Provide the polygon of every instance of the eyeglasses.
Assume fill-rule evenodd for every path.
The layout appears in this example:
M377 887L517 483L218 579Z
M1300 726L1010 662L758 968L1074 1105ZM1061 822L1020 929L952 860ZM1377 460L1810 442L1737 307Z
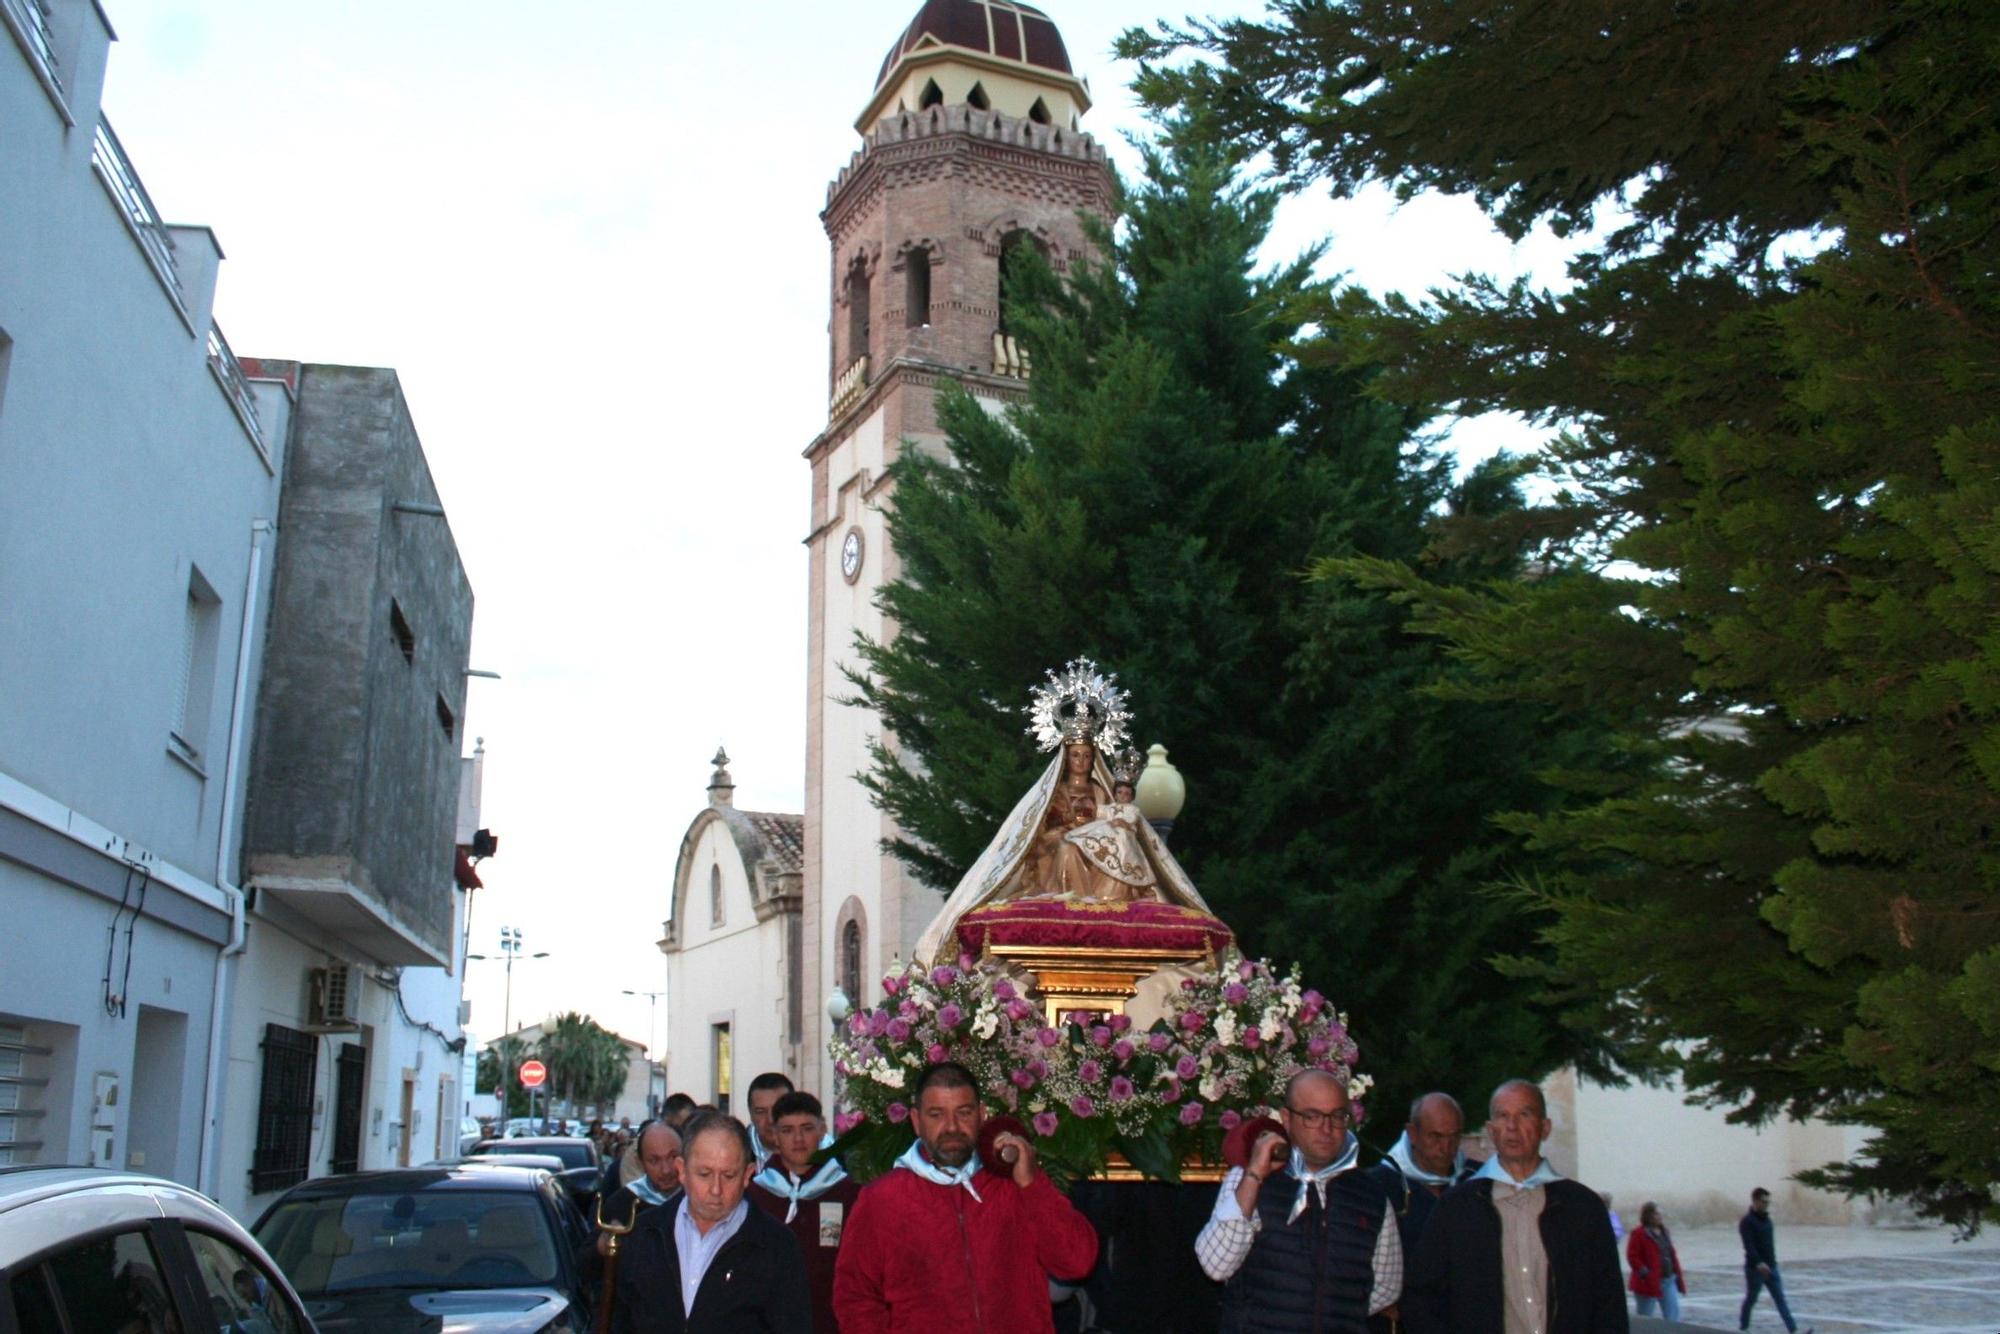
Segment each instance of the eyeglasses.
M1353 1117L1350 1111L1344 1108L1327 1111L1319 1111L1295 1108L1287 1105L1284 1110L1305 1129L1315 1130L1328 1125L1342 1129L1352 1127Z

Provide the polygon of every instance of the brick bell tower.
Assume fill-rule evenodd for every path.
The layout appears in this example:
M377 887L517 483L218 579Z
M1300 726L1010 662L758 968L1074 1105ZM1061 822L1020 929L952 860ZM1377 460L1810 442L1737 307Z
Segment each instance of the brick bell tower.
M927 0L889 49L856 126L863 144L831 185L822 219L830 245L829 416L806 452L813 478L810 554L808 724L803 922L807 1077L824 1097L833 1091L824 1003L836 985L856 1005L878 1001L879 980L895 958L906 959L943 897L915 881L879 845L896 830L854 778L869 766L868 744L882 729L872 713L843 703L856 632L880 640L895 632L874 604L876 590L899 570L882 521L890 497L884 469L906 448L944 450L935 408L940 391L955 382L996 407L1019 399L1032 367L1004 326L1000 303L1003 270L1031 245L1062 274L1087 244L1078 214L1109 215L1112 184L1103 148L1078 127L1090 104L1087 86L1072 70L1061 35L1046 13L1012 0Z

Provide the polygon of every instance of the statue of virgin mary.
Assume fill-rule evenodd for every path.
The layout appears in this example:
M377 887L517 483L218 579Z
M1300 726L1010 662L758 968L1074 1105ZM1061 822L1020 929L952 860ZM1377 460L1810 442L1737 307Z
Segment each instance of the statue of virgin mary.
M1076 659L1034 691L1029 732L1052 757L1039 779L1017 803L991 843L958 884L919 942L917 957L930 963L956 955L962 943L956 939L961 918L989 905L1031 901L1070 906L1108 928L1120 925L1109 918L1159 918L1139 905L1168 905L1170 917L1205 920L1228 937L1182 868L1138 810L1133 796L1141 760L1128 748L1130 720L1125 691L1087 659ZM1137 911L1119 912L1120 905L1133 905Z

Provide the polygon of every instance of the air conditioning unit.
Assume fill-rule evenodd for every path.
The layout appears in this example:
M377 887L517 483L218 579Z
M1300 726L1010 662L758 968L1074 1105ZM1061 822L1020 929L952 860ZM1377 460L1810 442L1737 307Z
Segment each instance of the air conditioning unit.
M309 970L308 1027L316 1029L347 1030L358 1028L353 990L353 968L343 964Z

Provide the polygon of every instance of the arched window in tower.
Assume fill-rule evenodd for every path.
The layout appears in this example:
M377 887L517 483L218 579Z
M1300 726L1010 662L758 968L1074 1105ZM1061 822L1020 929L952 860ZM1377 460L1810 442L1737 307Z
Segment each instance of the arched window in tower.
M943 104L944 99L943 93L936 80L928 80L919 98L919 109L923 110Z
M990 110L990 99L985 92L981 83L975 82L967 97L968 104L983 111Z
M850 269L847 281L847 292L849 312L848 333L848 364L851 365L869 352L871 327L870 288L866 259L858 256Z
M1009 308L1018 297L1030 253L1039 253L1046 261L1047 251L1042 240L1026 230L1016 229L1003 236L1000 247L999 276L1000 315L999 330L1004 336L1018 332L1010 324Z
M1046 125L1051 124L1051 114L1043 98L1037 97L1031 107L1028 114L1030 120L1036 123Z
M926 247L911 249L905 257L906 281L905 301L906 325L912 328L930 325L931 289L931 251Z
M719 865L710 865L711 928L719 928L725 925L725 909L722 878Z
M860 923L855 920L849 920L842 929L840 956L840 986L852 1005L858 1009L862 1005L861 980L862 939Z

